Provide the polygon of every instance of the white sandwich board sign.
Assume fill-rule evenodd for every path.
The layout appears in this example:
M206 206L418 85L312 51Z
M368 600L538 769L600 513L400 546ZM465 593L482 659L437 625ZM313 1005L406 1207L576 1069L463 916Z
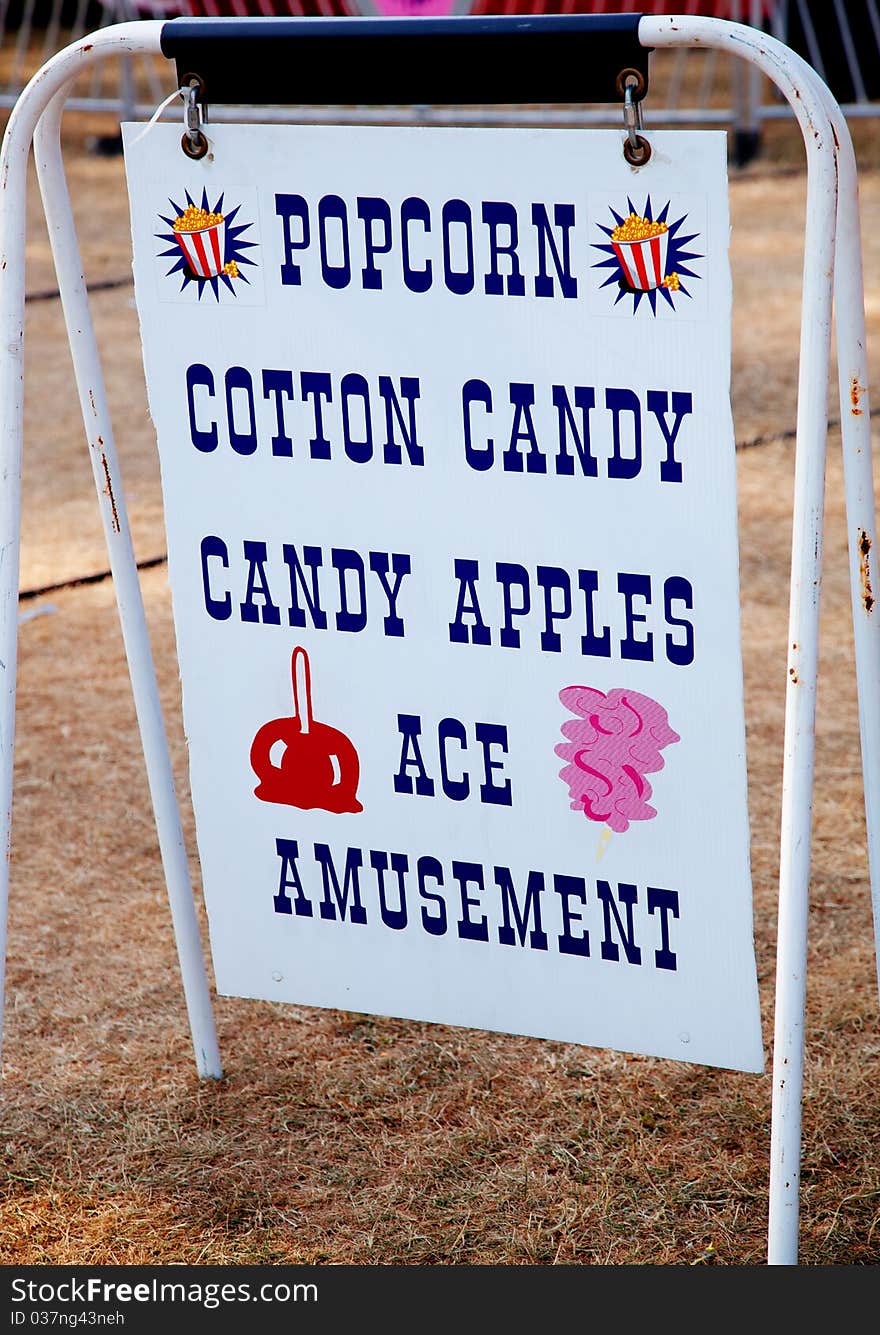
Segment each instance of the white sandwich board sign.
M729 396L731 294L725 133L713 130L653 134L650 172L632 172L615 131L213 125L210 155L196 163L183 155L176 126L124 126L137 300L151 413L157 430L191 788L215 976L220 993L512 1032L750 1071L764 1069L753 937L740 633L735 455Z

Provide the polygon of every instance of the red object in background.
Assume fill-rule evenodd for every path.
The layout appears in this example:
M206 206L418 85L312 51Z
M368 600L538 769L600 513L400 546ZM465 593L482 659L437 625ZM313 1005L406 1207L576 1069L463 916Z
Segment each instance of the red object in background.
M320 809L335 813L357 813L363 809L357 798L359 775L359 758L355 747L346 735L331 726L315 721L312 715L310 670L308 655L302 647L297 647L292 654L291 669L295 716L273 719L258 730L251 747L250 763L260 782L254 790L256 796L264 801L288 805L307 810ZM285 744L279 765L272 764L271 751L278 742Z
M364 14L355 1L350 4L343 0L179 0L180 13L194 17L319 17L358 16Z
M733 0L473 0L467 8L457 12L471 15L591 14L612 13L677 14L698 15L749 22L750 5L742 0L738 8ZM153 4L188 16L214 17L367 16L373 8L361 0L153 0ZM387 9L380 1L375 12L417 15L419 11L432 15L439 12L435 4L424 4L417 0L396 0ZM763 0L762 17L769 18L773 8L773 0ZM152 7L145 0L141 1L144 9Z
M592 14L636 13L655 16L669 14L712 17L749 23L750 9L749 0L742 0L738 6L731 0L475 0L468 12L474 15ZM764 0L762 7L763 17L769 17L774 6L771 0Z

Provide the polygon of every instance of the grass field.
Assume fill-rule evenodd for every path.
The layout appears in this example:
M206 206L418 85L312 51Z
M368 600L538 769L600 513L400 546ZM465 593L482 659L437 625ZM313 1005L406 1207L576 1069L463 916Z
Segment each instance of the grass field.
M8 965L0 1114L5 1171L0 1189L0 1264L717 1265L761 1265L766 1252L780 789L805 176L789 142L774 129L766 157L730 177L734 303L733 404L738 452L742 600L756 944L768 1073L757 1076L557 1043L349 1013L226 998L214 1000L225 1078L201 1083L196 1076L146 780L107 562L38 195L30 192L26 324L26 416L22 516L21 610ZM865 842L836 386L831 387L803 1119L800 1260L809 1266L877 1265L880 1255L880 1016ZM86 152L87 130L72 130L67 157L87 279L96 286L93 308L113 415L126 424L117 442L165 713L195 886L198 882L170 608L155 440L147 412L133 299L123 164ZM875 128L859 130L869 357L880 345L880 159Z

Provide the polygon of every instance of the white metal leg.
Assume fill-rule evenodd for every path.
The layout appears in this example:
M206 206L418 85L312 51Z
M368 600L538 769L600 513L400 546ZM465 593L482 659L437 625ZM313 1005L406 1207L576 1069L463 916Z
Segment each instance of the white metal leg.
M788 48L753 28L709 19L671 16L641 19L638 36L644 46L713 46L734 52L763 71L787 98L801 127L807 158L808 182L804 247L805 254L800 349L783 775L773 1067L768 1250L769 1264L797 1264L804 1037L812 802L827 413L837 197L836 142L819 79Z
M11 825L11 757L14 727L21 457L26 168L30 141L34 137L37 167L110 561L149 782L183 982L198 1074L219 1077L222 1073L207 978L142 599L101 370L61 155L60 122L68 86L86 59L90 61L120 52L158 52L162 23L141 23L105 30L50 61L21 96L6 131L0 169L5 190L0 251L10 280L2 295L3 358L0 367L0 446L5 484L0 490L0 522L8 543L0 569L0 660L7 665L0 733L0 759L3 763L3 810L8 844ZM8 859L2 868L2 960L4 964L8 896Z
M175 788L114 439L65 176L59 130L65 98L63 91L53 99L37 124L34 143L37 172L49 232L95 484L99 500L158 835L198 1070L202 1076L219 1076L221 1072L212 1008Z
M876 519L869 406L861 238L856 165L850 134L841 110L833 100L829 110L838 139L839 194L834 286L835 318L846 507L865 808L878 985L880 991L880 600Z
M878 586L875 509L869 411L861 244L856 165L849 130L839 105L815 73L798 55L783 47L783 59L798 85L798 100L794 102L766 60L777 63L779 54L762 34L734 34L729 39L755 48L757 54L746 55L782 88L797 114L802 87L810 86L819 97L831 124L838 178L834 280L834 296L852 604L869 869L874 919L875 949L880 987L880 614L875 606ZM786 1105L780 1090L797 1076L798 1137L797 1152L799 1157L802 1060L792 1069L788 1059L791 1041L803 1046L802 1020L799 1034L785 1024L777 990L777 1060L774 1065L774 1143L770 1151L780 1179L778 1193L771 1192L770 1260L796 1260L796 1213L793 1243L790 1228L776 1222L787 1217L792 1189L789 1172L794 1141L789 1118L776 1111ZM807 893L805 885L801 905L795 916L802 946L781 944L786 926L780 917L780 965L785 973L796 968L801 991L806 967L806 919ZM809 122L800 117L809 162L813 143L807 131ZM804 247L808 264L815 258L808 241ZM814 269L823 282L828 279L817 263ZM682 21L674 21L677 31L682 33ZM689 33L692 21L684 21Z

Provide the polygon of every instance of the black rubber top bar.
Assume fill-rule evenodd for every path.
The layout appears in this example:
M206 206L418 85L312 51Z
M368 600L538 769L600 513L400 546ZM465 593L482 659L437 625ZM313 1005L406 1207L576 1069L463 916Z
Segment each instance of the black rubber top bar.
M287 104L337 105L575 103L612 103L624 100L619 77L624 70L637 70L643 82L633 95L640 100L648 86L648 50L638 42L639 14L413 18L176 18L162 26L162 53L175 61L180 86L188 75L202 79L204 103L248 105Z

